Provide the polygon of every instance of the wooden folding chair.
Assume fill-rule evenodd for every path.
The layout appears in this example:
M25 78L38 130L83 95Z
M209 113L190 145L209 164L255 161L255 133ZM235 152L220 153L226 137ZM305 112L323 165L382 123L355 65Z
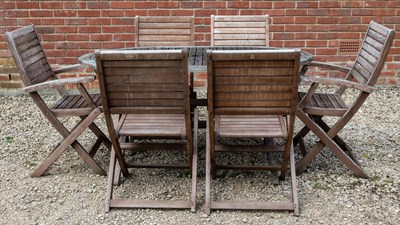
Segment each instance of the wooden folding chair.
M29 93L35 103L56 130L63 136L63 140L54 148L52 152L38 168L33 172L32 177L40 177L58 157L71 145L76 151L89 166L93 170L97 173L102 175L106 175L102 168L94 161L93 157L103 142L109 149L111 146L111 142L96 125L93 121L101 114L101 109L99 108L101 103L99 94L88 94L83 84L93 81L95 77L91 76L76 78L57 79L57 74L71 70L79 67L81 65L75 65L53 70L50 66L45 55L34 27L32 26L28 26L6 33L8 44L25 87L23 90ZM97 137L97 140L88 153L76 139L89 127ZM51 106L47 105L38 92L45 89L56 89L61 97ZM73 115L82 118L70 132L61 122L57 117L72 117ZM72 84L76 84L80 94L76 95L69 95L64 86Z
M269 16L267 15L236 16L217 16L211 15L211 46L269 46Z
M207 132L206 161L206 213L210 215L211 209L249 209L282 210L294 211L294 215L299 215L296 178L294 163L294 157L292 141L294 127L297 91L299 78L300 50L276 50L222 51L215 50L208 52L208 109ZM280 178L284 180L290 162L291 188L292 200L276 202L268 201L246 201L242 202L232 201L212 201L211 184L211 176L215 177L217 169L262 170L280 171ZM270 165L237 165L232 162L226 163L216 161L216 152L261 152L265 153L280 152L277 163ZM218 140L225 138L263 138L268 141L263 145L223 145ZM274 144L271 138L283 138L284 145Z
M194 45L194 17L184 16L147 16L149 17L136 16L135 19L136 36L135 37L136 47L156 46L190 46Z
M307 93L300 92L299 97L300 101L298 105L297 116L305 125L302 129L295 137L294 141L295 145L299 144L304 156L296 166L297 173L303 172L310 163L325 146L329 148L333 154L341 160L356 176L360 177L367 178L367 175L361 167L352 150L338 134L357 112L370 94L374 91L374 86L380 74L394 37L394 30L385 27L373 21L372 20L368 27L364 40L352 68L346 68L342 66L327 63L317 62L313 62L308 66L316 66L324 68L337 70L348 74L344 79L312 76L306 76L302 77L303 81L312 83ZM320 140L308 152L303 139L311 130ZM333 93L322 93L316 92L319 84L332 85L339 88ZM344 94L347 90L352 90L355 92L353 101L349 103L343 98ZM337 119L331 127L322 118L336 117Z
M187 56L187 50L150 50L146 51L134 50L119 51L105 50L96 52L96 60L104 111L107 124L112 143L112 151L106 198L106 212L115 207L138 208L190 208L195 212L196 202L197 154L197 123L192 123L190 108ZM128 168L178 168L191 170L191 196L189 200L150 200L113 198L113 185L119 177L119 172L116 172L116 162L118 162L122 173L125 177L129 177ZM166 151L177 150L187 152L187 163L183 164L142 163L129 161L124 153L126 150L135 151L148 151L161 150ZM136 141L141 139L160 140L156 143L143 143ZM166 143L164 139L175 139L182 140L182 143ZM193 121L197 121L198 114L196 109ZM118 115L116 120L112 121L112 115ZM195 137L193 141L192 129Z

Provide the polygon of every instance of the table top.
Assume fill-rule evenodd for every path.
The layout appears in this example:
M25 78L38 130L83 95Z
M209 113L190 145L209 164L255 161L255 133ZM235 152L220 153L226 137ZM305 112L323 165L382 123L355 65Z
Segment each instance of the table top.
M170 49L168 50L187 48L188 50L188 65L189 63L188 70L190 72L207 72L207 55L206 53L208 49L217 50L250 50L281 49L285 48L263 47L239 46L226 47L226 46L222 47L204 46L192 46L188 47L147 47L125 48L120 50L165 50ZM90 53L83 55L78 59L80 64L96 69L96 65L95 54L93 53ZM300 60L302 65L306 65L310 63L313 59L313 55L307 52L301 51L301 58Z

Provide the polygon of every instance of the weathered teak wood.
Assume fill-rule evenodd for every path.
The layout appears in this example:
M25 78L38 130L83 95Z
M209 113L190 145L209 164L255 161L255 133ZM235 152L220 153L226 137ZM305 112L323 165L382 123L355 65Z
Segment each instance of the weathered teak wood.
M382 69L394 37L394 30L385 27L373 21L369 25L363 42L358 55L352 67L348 69L333 64L316 62L311 63L310 66L322 66L323 68L334 69L348 73L344 79L334 78L327 78L306 76L301 79L312 84L307 93L299 93L299 100L297 115L305 125L303 129L297 134L294 140L295 145L300 144L304 156L296 166L297 173L302 173L305 169L325 146L331 150L356 176L366 178L368 177L353 154L352 149L338 136L338 132L349 122L359 109L373 90ZM321 139L318 143L309 150L305 149L304 137L311 131ZM331 85L339 87L335 93L320 93L316 92L317 88L319 84ZM342 97L343 93L351 89L359 93L351 104L346 104ZM337 121L330 127L324 122L323 118L332 116L338 117Z
M190 97L187 55L187 50L119 50L115 51L109 50L98 50L96 54L97 71L99 79L104 112L113 147L112 151L106 198L106 212L115 207L134 208L190 208L195 212L196 206L197 158L197 129L198 123L193 123L191 118ZM117 171L121 170L123 176L129 176L128 168L182 168L191 170L191 198L185 201L126 199L113 199L113 184L117 184L120 175ZM177 150L182 151L187 154L187 162L183 164L162 164L155 162L146 164L140 163L128 163L123 153L128 150L132 151ZM182 140L185 144L137 143L138 139L148 139L152 140L156 139L164 143L166 139L175 139ZM198 118L197 109L193 111L195 122ZM112 121L112 115L119 115L116 121Z
M294 157L292 141L294 126L297 92L299 78L300 50L268 50L226 51L210 50L208 56L208 107L206 161L206 213L210 215L211 209L249 209L282 210L294 211L294 215L299 215ZM280 178L284 180L288 167L290 163L291 187L292 200L285 202L254 202L216 201L212 200L211 185L211 177L215 177L216 170L220 169L257 170L275 170L280 171ZM282 158L278 164L266 165L249 165L221 164L217 162L216 155L218 151L231 152L281 152ZM265 138L266 145L249 145L229 146L220 144L218 140L222 138L242 138L240 137ZM282 147L270 143L270 138L281 138L286 141Z
M157 16L151 17L135 16L135 27L136 31L135 36L135 42L137 47L154 46L192 46L194 42L194 17L184 16L176 16L172 17L168 16Z
M100 106L100 94L89 95L83 85L94 80L94 77L71 78L63 79L57 79L56 74L68 71L72 69L78 68L79 65L74 65L54 70L51 68L43 51L36 32L34 26L28 26L6 33L8 44L16 64L22 80L25 86L24 90L29 93L33 100L55 129L65 138L54 148L52 152L38 168L33 172L32 177L40 177L60 155L71 145L76 151L89 166L93 170L97 173L102 175L106 175L102 168L94 161L93 157L102 142L109 148L111 148L111 144L108 138L93 122L101 113ZM98 138L91 150L87 152L76 139L88 128L91 129ZM57 89L60 94L60 99L55 102L53 106L48 106L41 97L39 91L45 89L52 89ZM70 117L76 116L82 119L71 131L67 130L57 117ZM64 86L68 84L76 84L80 94L78 95L69 95Z
M269 16L265 15L259 16L260 15L242 16L217 16L211 15L211 46L269 46Z

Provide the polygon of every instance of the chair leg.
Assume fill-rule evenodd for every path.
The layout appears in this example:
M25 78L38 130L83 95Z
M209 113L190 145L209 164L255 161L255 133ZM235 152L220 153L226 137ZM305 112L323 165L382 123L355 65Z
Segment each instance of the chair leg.
M211 161L210 142L210 133L208 128L206 128L206 171L206 180L205 187L206 185L205 196L205 211L207 215L210 215L211 211Z
M198 114L199 114L197 109L194 109L194 115L193 122L194 120L193 133L193 146L192 159L191 164L192 164L191 168L192 176L192 181L191 188L192 186L191 195L191 210L192 212L196 212L196 207L197 187L197 170L198 162L197 164L198 158Z
M306 126L304 126L296 135L293 139L293 144L294 146L299 145L300 148L303 156L305 156L307 154L307 150L305 146L304 139L304 138L310 131L310 129Z
M111 144L112 146L111 142L107 136L99 129L95 123L92 123L89 127L92 132L98 137L98 140L102 140L102 141L107 148L110 149L111 149Z
M294 216L300 216L299 209L298 197L297 182L295 167L294 150L294 146L292 145L290 152L290 169L291 181L292 193L292 197L294 208Z
M116 160L115 153L114 149L112 147L111 152L110 160L108 177L107 186L106 197L105 208L105 212L109 212L110 210L110 204L112 197L113 192L113 188L115 173Z
M49 167L54 161L58 159L63 152L71 145L81 157L89 167L97 173L101 175L107 175L103 170L94 160L83 148L76 140L86 129L99 114L100 116L100 109L95 109L83 120L75 127L71 133L58 121L51 121L53 125L58 123L58 126L55 126L62 135L64 139L53 151L37 169L32 173L31 177L38 177L42 175Z
M361 167L354 162L331 138L337 135L332 132L328 132L328 134L312 120L302 111L298 109L297 115L306 125L306 126L310 128L312 132L320 138L320 140L307 154L296 166L296 172L301 173L305 170L306 166L310 163L323 148L325 145L353 172L356 176L366 178L368 177Z

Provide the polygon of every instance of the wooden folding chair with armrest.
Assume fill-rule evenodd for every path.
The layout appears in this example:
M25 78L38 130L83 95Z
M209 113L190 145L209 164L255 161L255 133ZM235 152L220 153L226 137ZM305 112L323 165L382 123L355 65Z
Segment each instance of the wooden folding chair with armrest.
M113 146L112 151L106 198L106 212L115 207L132 208L190 208L195 212L196 202L197 156L197 123L192 123L190 107L187 56L187 50L150 50L146 51L134 50L120 51L104 50L96 52L96 60L104 111L108 129ZM191 195L189 200L151 200L114 198L113 193L114 180L118 178L120 174L115 172L117 161L122 173L125 177L129 177L128 168L174 168L191 170ZM128 162L124 153L125 150L135 151L174 150L185 151L187 155L187 163L183 164L161 163L148 163ZM156 143L143 143L130 140L160 140ZM178 139L184 143L165 143L166 139ZM195 109L193 121L197 121L199 113ZM111 115L119 116L114 122Z
M342 66L327 63L317 62L313 62L308 66L314 66L341 71L348 74L344 79L307 76L302 77L302 80L307 82L312 83L307 93L299 92L299 97L300 101L298 105L297 116L305 125L299 133L295 136L294 141L295 145L299 144L304 156L296 166L297 173L302 173L305 169L317 155L325 146L329 148L335 156L339 158L356 176L366 178L368 177L353 153L352 149L337 135L340 131L351 119L374 90L374 86L380 74L394 37L394 30L385 27L373 21L372 20L368 27L364 40L357 56L355 62L351 68L346 68ZM303 139L311 130L320 140L308 152ZM320 93L316 92L319 84L332 85L339 87L334 93ZM351 104L347 104L343 97L346 90L353 90L358 93ZM336 121L331 127L322 119L326 117L338 117Z
M292 141L294 127L297 91L299 77L300 51L295 50L229 51L215 51L208 52L208 109L207 132L206 161L206 213L210 215L211 209L249 209L282 210L294 211L294 215L299 215L296 178L294 164L294 155ZM217 169L261 170L280 171L282 180L286 176L288 164L290 164L291 190L292 200L275 202L269 201L213 201L211 193L211 176L215 177ZM271 165L240 165L217 162L216 157L217 152L261 152L265 153L280 152L278 162ZM243 138L282 138L285 145L278 145L268 142L263 145L227 145L217 144L217 138Z
M6 33L8 44L25 87L23 90L29 93L35 103L52 125L64 138L53 150L43 163L33 172L32 177L36 177L41 176L60 155L71 145L76 151L89 166L93 170L97 173L102 175L106 175L102 168L94 161L93 157L102 143L111 149L111 143L101 130L96 125L93 121L101 114L100 104L101 102L99 94L89 94L83 85L94 80L93 76L74 78L58 79L56 75L57 74L81 67L79 65L75 65L53 70L50 66L44 53L35 29L33 26L28 26ZM89 127L98 139L88 153L76 139ZM60 97L52 106L48 106L42 98L39 92L45 89L55 89L59 92ZM70 117L77 116L82 120L70 131L61 123L58 117ZM79 91L80 95L69 95L64 85L70 85L75 83Z

